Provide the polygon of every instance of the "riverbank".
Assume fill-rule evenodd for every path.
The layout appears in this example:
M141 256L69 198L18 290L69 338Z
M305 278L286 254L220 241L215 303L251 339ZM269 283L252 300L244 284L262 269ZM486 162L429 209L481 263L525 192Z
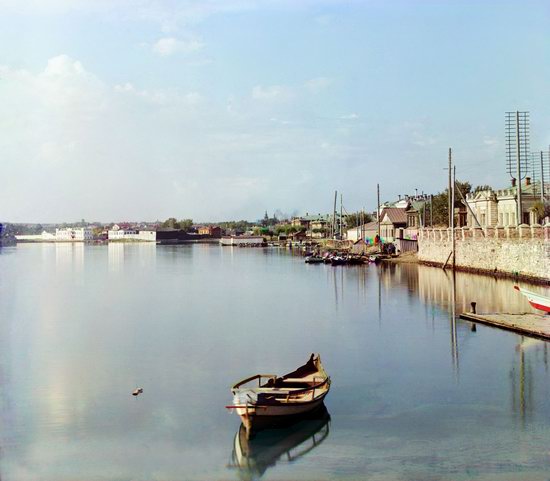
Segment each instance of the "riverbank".
M385 262L390 263L409 264L419 264L418 256L416 252L406 252L400 254L396 257L387 258L382 261Z

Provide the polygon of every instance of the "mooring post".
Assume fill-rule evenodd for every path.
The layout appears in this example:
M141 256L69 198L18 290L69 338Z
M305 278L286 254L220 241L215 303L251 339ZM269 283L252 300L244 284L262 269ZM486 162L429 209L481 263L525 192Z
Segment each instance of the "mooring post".
M471 310L472 308L471 312L474 314L476 314L476 302L471 302Z
M472 323L471 328L471 332L475 332L477 331L476 324L474 323Z

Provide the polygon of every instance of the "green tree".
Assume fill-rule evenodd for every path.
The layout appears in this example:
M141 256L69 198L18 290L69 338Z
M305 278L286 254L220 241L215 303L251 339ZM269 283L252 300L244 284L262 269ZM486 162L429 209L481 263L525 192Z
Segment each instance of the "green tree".
M172 217L170 218L169 218L162 223L161 226L165 228L172 228L172 229L176 228L177 220L177 219Z
M543 202L539 200L534 204L532 208L535 212L537 217L537 223L539 223L543 222L546 217L550 217L550 202L547 201Z
M193 220L191 219L182 219L184 220L180 220L177 224L179 229L180 229L186 232L190 231L193 225Z
M227 230L229 229L233 230L246 231L256 226L256 224L250 222L245 220L241 220L239 221L227 221L221 222L217 224L223 229Z
M443 191L433 196L432 205L433 222L434 226L449 226L448 205L448 188ZM461 196L458 191L459 189L464 197L473 190L470 182L464 182L456 181L456 186L457 188L455 198L455 208L463 205ZM485 191L488 186L480 186ZM429 219L429 214L427 214L427 215Z
M348 229L349 228L360 226L363 219L365 224L372 221L372 216L367 213L355 212L345 216L345 223Z

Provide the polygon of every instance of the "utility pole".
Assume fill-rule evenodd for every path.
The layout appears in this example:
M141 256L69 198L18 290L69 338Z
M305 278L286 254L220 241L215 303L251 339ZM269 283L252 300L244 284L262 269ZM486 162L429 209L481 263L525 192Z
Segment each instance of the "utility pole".
M377 232L379 240L379 243L381 239L380 234L380 193L379 184L377 184Z
M364 239L364 228L365 220L364 207L361 212L361 239Z
M541 201L544 205L545 196L544 189L545 188L544 183L544 168L543 151L541 151L540 154L540 160L541 178L541 182L540 180L541 186Z
M451 176L452 178L452 171L451 167L452 161L452 150L453 149L449 148L448 153L448 207L449 223L449 227L451 227L452 206L451 201L452 181Z
M340 196L340 214L339 225L340 229L339 230L339 235L341 241L343 238L343 197L341 193Z
M433 227L433 194L430 194L430 227Z
M452 260L453 272L455 268L455 235L454 210L455 194L456 172L456 166L453 166L453 175L452 198L452 205L451 224L452 246Z
M333 212L332 231L332 238L334 238L336 234L336 209L337 195L337 191L335 191L334 201Z
M523 223L522 220L522 206L521 177L521 151L520 136L519 111L516 111L516 159L517 181L517 224L518 226Z

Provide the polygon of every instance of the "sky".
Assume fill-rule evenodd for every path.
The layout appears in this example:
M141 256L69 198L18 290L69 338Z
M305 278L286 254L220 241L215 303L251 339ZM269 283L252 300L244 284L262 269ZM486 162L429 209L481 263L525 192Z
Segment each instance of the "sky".
M376 209L376 183L380 184L382 201L413 192L437 193L447 186L447 152L451 146L459 180L499 187L510 185L505 167L504 112L523 109L531 112L531 150L549 149L550 137L550 5L549 1L455 0L0 0L0 178L0 222L131 221L189 217L200 223L242 218L252 221L276 210L288 215L331 211L335 190L342 194L345 210Z

